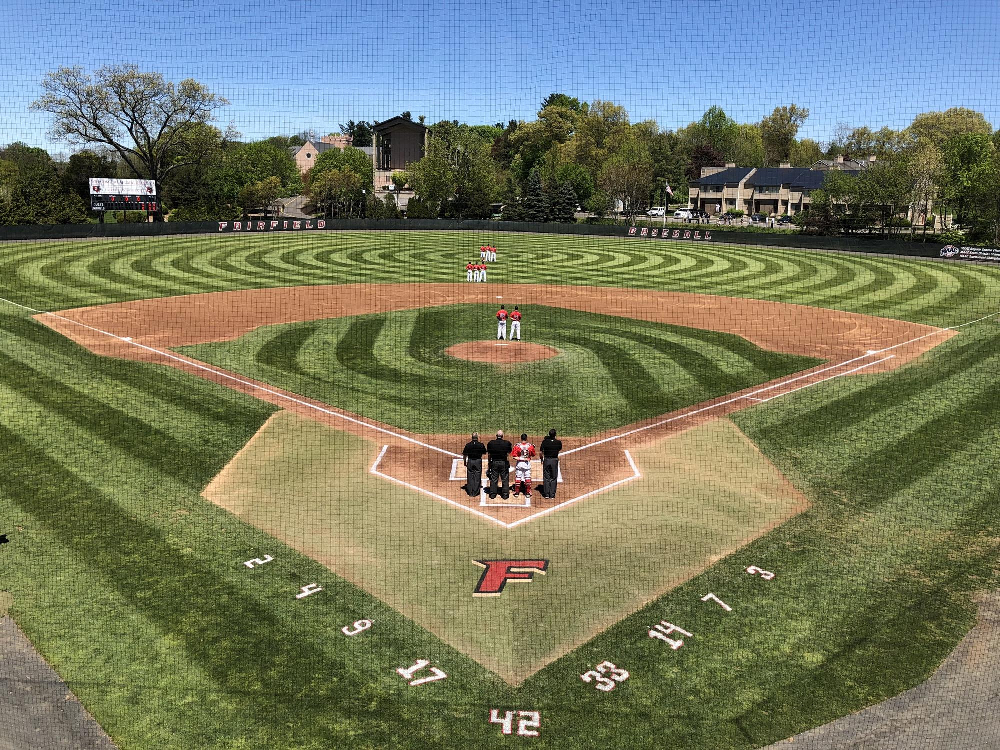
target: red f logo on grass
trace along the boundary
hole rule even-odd
[[[478,582],[472,596],[499,596],[503,590],[507,582],[530,582],[533,578],[534,573],[544,574],[547,570],[548,560],[472,560],[475,564],[483,567],[484,571]]]

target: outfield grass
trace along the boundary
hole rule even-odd
[[[509,747],[488,719],[489,707],[542,711],[541,747],[736,748],[762,745],[899,692],[926,677],[974,621],[968,592],[992,584],[997,556],[1000,330],[992,319],[969,327],[915,362],[893,373],[839,378],[742,412],[733,419],[814,504],[806,511],[513,688],[376,599],[199,497],[204,487],[272,413],[264,403],[169,368],[99,359],[30,319],[28,311],[3,304],[0,314],[0,523],[12,542],[0,548],[0,588],[13,594],[12,616],[122,748]],[[606,284],[743,296],[826,306],[949,327],[1000,310],[1000,268],[950,263],[625,239],[444,233],[312,234],[3,244],[1,296],[39,310],[216,289],[360,281],[454,281],[472,249],[489,242],[501,250],[490,280]],[[588,666],[610,657],[633,674],[611,694],[599,693],[578,678]],[[449,664],[447,680],[409,689],[394,670],[422,658]],[[595,530],[585,543],[614,566],[628,553],[628,541]],[[695,633],[679,652],[645,635],[662,618]],[[363,615],[387,625],[376,638],[345,639],[338,630]],[[247,571],[240,561],[269,552],[279,557],[270,570]],[[296,601],[298,587],[315,581],[327,587],[321,594]],[[734,607],[731,614],[698,599],[709,590]],[[742,571],[758,564],[778,574],[767,583]]]
[[[506,426],[509,431],[544,434],[553,424],[567,435],[587,435],[672,411],[812,367],[821,360],[767,351],[740,337],[724,333],[544,306],[523,305],[525,340],[559,349],[558,357],[502,369],[490,364],[460,360],[445,354],[447,348],[458,343],[495,338],[495,308],[483,305],[456,305],[261,327],[234,340],[178,348],[186,355],[378,421],[420,433],[488,433],[490,425]]]

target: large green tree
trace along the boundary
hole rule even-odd
[[[773,166],[789,160],[792,147],[799,129],[809,115],[809,110],[794,104],[787,106],[780,106],[775,108],[772,113],[761,121],[760,126],[766,165]]]
[[[199,162],[221,145],[221,137],[207,137],[219,131],[200,127],[213,119],[217,110],[228,104],[227,100],[213,93],[192,78],[176,83],[166,81],[161,73],[140,71],[135,65],[109,65],[98,69],[93,76],[86,74],[81,67],[63,67],[47,74],[42,83],[44,94],[31,104],[31,109],[48,113],[52,118],[51,134],[55,139],[82,146],[105,146],[114,150],[133,175],[160,181],[173,170]]]
[[[0,224],[58,224],[81,223],[86,221],[86,207],[80,195],[64,186],[55,163],[44,149],[32,147],[20,142],[16,142],[0,150]]]
[[[954,107],[942,112],[929,112],[918,114],[909,127],[910,133],[919,141],[928,141],[943,150],[946,143],[956,136],[970,134],[980,134],[989,136],[992,132],[992,126],[981,112],[963,107]]]

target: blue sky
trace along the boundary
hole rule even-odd
[[[961,105],[979,110],[1000,126],[1000,3],[992,0],[775,0],[762,3],[728,0],[583,1],[511,0],[431,2],[427,0],[366,0],[349,3],[302,0],[4,0],[5,35],[0,43],[0,145],[19,140],[61,152],[69,148],[48,140],[46,116],[28,111],[46,71],[77,64],[91,71],[103,64],[132,62],[176,80],[192,76],[232,101],[219,120],[232,123],[249,139],[313,128],[323,134],[349,119],[383,119],[407,109],[431,122],[446,118],[481,124],[533,117],[543,96],[559,90],[587,100],[609,99],[628,108],[632,121],[654,119],[664,128],[682,127],[716,103],[739,121],[758,121],[776,106],[796,102],[812,112],[800,135],[828,141],[839,124],[903,127],[919,112]]]

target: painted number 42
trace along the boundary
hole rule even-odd
[[[597,665],[596,669],[588,671],[579,676],[585,682],[589,683],[596,681],[595,687],[599,690],[606,692],[612,691],[618,683],[623,682],[629,678],[629,672],[608,661],[605,661]]]
[[[540,727],[540,713],[536,711],[506,711],[502,717],[497,709],[490,709],[490,723],[500,724],[503,735],[511,735],[514,730],[513,724],[515,712],[518,716],[517,736],[539,736],[538,728]]]

